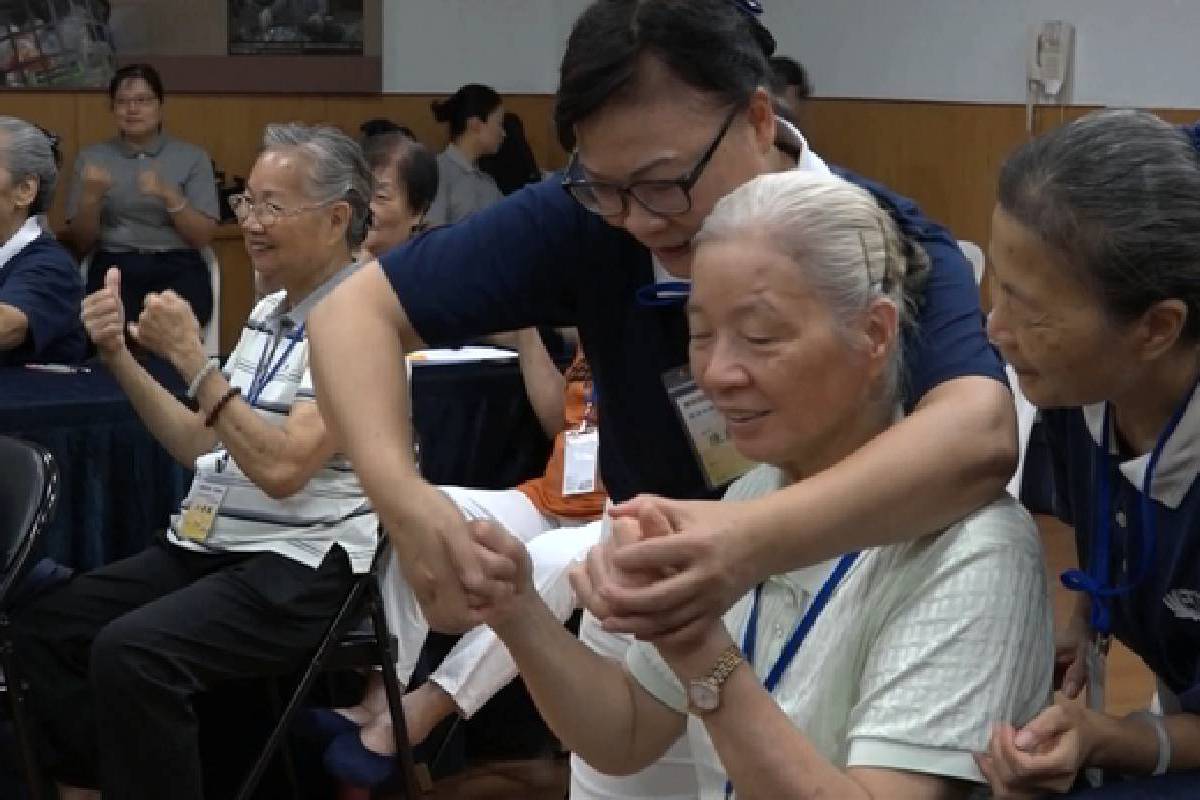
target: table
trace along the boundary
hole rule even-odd
[[[14,435],[42,444],[54,455],[60,471],[60,492],[57,511],[44,535],[43,554],[76,569],[91,569],[140,551],[157,531],[164,529],[191,484],[190,470],[176,463],[145,429],[113,378],[101,363],[91,363],[89,373],[65,375],[38,372],[18,367],[0,368],[0,434]],[[526,397],[516,359],[510,361],[448,365],[421,364],[414,369],[413,386],[415,426],[421,447],[422,471],[430,482],[487,488],[508,488],[543,471],[550,448]],[[167,364],[150,362],[150,372],[180,397],[184,384]]]
[[[38,372],[19,367],[0,368],[0,432],[43,444],[55,458],[60,474],[60,489],[56,512],[43,535],[42,554],[75,569],[91,569],[141,551],[155,531],[165,527],[169,514],[177,508],[190,482],[190,471],[175,462],[145,429],[114,379],[102,365],[95,362],[87,373],[65,375]],[[153,376],[178,395],[183,394],[183,383],[169,366],[161,362],[147,364]]]

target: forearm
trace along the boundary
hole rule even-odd
[[[537,328],[527,328],[518,332],[517,337],[520,369],[529,400],[547,437],[552,439],[565,428],[564,407],[565,378],[547,351]]]
[[[69,237],[78,255],[82,258],[92,251],[97,244],[99,236],[101,210],[103,203],[103,197],[96,198],[83,195],[79,200],[76,210],[69,223]],[[99,268],[104,268],[109,265],[95,265]]]
[[[11,350],[21,346],[25,341],[28,334],[28,320],[25,314],[18,309],[0,302],[0,351]]]
[[[1120,718],[1089,711],[1089,720],[1095,731],[1095,741],[1087,764],[1131,775],[1150,775],[1157,764],[1159,749],[1158,738],[1152,724],[1135,716]],[[1170,740],[1172,754],[1168,769],[1173,771],[1200,769],[1200,716],[1186,713],[1167,715],[1162,718]]]
[[[745,543],[758,579],[860,549],[916,539],[947,526],[1000,495],[1016,463],[1015,413],[1007,389],[1000,383],[985,378],[968,378],[937,388],[913,412],[834,467],[747,505],[746,512],[752,519]]]
[[[536,595],[508,624],[493,627],[511,654],[539,712],[565,747],[602,772],[615,775],[630,774],[647,766],[660,756],[664,748],[655,748],[638,723],[654,726],[654,721],[641,719],[636,712],[636,693],[644,692],[620,664],[593,651],[569,633]],[[678,716],[678,732],[682,733],[683,717]]]
[[[767,693],[750,666],[743,661],[722,685],[720,707],[701,717],[739,798],[838,798],[842,800],[868,800],[871,796],[861,785],[822,756],[780,708],[772,696]],[[698,647],[679,657],[664,656],[682,683],[707,674],[731,642],[711,637]]]
[[[105,362],[129,399],[139,417],[150,432],[178,462],[191,469],[197,457],[210,450],[215,442],[215,435],[204,427],[202,418],[188,408],[153,378],[128,351],[123,349],[116,354],[105,357]]]
[[[243,397],[233,397],[221,410],[209,435],[215,440],[219,440],[243,474],[270,497],[280,499],[293,495],[306,485],[314,468],[324,459],[324,453],[313,449],[319,434],[302,440],[301,434],[292,430],[292,426],[272,424],[259,415]],[[213,409],[230,390],[230,384],[220,371],[213,371],[201,383],[196,397],[202,414]],[[193,363],[180,368],[181,374],[188,380],[199,373],[205,362],[199,354]]]
[[[217,225],[216,221],[191,206],[187,201],[185,196],[178,192],[173,192],[162,198],[167,210],[179,208],[182,204],[182,209],[169,214],[173,225],[178,233],[194,248],[200,249],[210,244],[215,233]]]

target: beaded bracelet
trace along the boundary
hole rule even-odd
[[[241,390],[237,387],[231,387],[214,406],[205,419],[205,425],[208,429],[213,427],[220,413],[233,398],[241,394]]]

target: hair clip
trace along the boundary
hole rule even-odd
[[[761,0],[734,0],[735,4],[746,14],[756,17],[763,14],[765,10]]]

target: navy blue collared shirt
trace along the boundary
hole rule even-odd
[[[542,325],[577,327],[604,409],[600,454],[602,480],[617,502],[643,492],[681,499],[718,497],[721,491],[708,488],[664,386],[663,374],[688,362],[688,326],[683,306],[648,307],[635,301],[637,289],[656,280],[650,252],[625,231],[611,226],[576,203],[554,177],[521,190],[455,225],[431,231],[380,259],[412,325],[428,345],[438,346],[502,331]],[[869,189],[928,253],[933,264],[918,319],[920,333],[906,340],[908,408],[939,383],[962,376],[985,376],[1004,382],[1003,365],[985,337],[973,273],[949,231],[924,217],[915,203],[840,170],[842,176]]]
[[[1112,634],[1146,662],[1159,679],[1179,698],[1183,711],[1200,712],[1200,482],[1196,481],[1200,460],[1200,402],[1194,397],[1170,440],[1166,444],[1152,483],[1153,508],[1156,516],[1156,546],[1146,578],[1130,592],[1112,599]],[[1081,409],[1048,410],[1042,416],[1053,466],[1056,515],[1074,528],[1080,565],[1090,563],[1099,505],[1095,478],[1103,420],[1102,404]],[[1144,531],[1140,493],[1149,455],[1121,460],[1120,456],[1110,457],[1111,517],[1110,585],[1126,585],[1132,571],[1136,571]]]
[[[83,287],[77,265],[67,250],[49,234],[42,234],[22,248],[5,263],[0,264],[0,303],[17,308],[26,316],[28,327],[25,341],[14,349],[0,352],[0,366],[38,362],[73,363],[82,360],[86,353],[86,339],[80,320],[80,309],[83,296]]]

